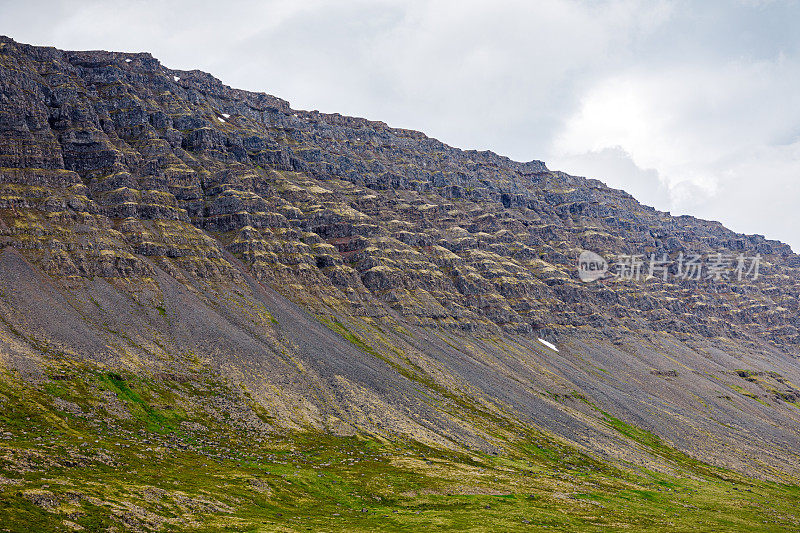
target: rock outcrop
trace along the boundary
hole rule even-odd
[[[391,128],[381,122],[291,109],[288,103],[275,97],[232,89],[206,73],[169,70],[149,55],[102,52],[67,52],[23,45],[6,38],[1,40],[0,201],[4,245],[23,249],[50,273],[63,276],[150,276],[146,258],[167,258],[204,278],[231,277],[233,270],[223,254],[231,252],[259,277],[308,305],[334,298],[354,314],[396,313],[413,324],[442,328],[520,332],[582,327],[605,330],[611,338],[625,331],[663,331],[736,338],[755,336],[793,351],[800,340],[797,327],[799,259],[786,245],[760,237],[736,234],[716,223],[662,213],[638,204],[632,197],[599,182],[549,171],[541,161],[518,163],[490,152],[461,151],[417,132]],[[675,257],[678,253],[762,255],[760,279],[743,283],[727,280],[629,282],[613,278],[588,285],[576,278],[576,257],[585,248],[608,256],[623,253]]]
[[[598,181],[551,171],[540,161],[520,163],[490,152],[457,150],[423,134],[357,118],[295,110],[284,99],[229,88],[206,72],[170,70],[148,54],[59,51],[0,38],[0,280],[0,351],[9,366],[23,369],[38,357],[79,357],[111,366],[175,373],[205,367],[249,386],[267,411],[286,426],[402,433],[427,442],[464,443],[491,449],[490,439],[469,416],[458,415],[465,397],[484,412],[541,425],[571,442],[618,457],[632,451],[609,445],[607,424],[592,404],[658,433],[696,456],[717,461],[720,440],[745,450],[734,467],[760,464],[760,442],[775,447],[766,461],[778,470],[796,466],[798,370],[800,259],[786,244],[730,231],[718,223],[661,213]],[[636,280],[620,274],[584,284],[578,277],[577,258],[586,249],[609,258],[638,255],[647,274],[649,257],[669,256],[673,270]],[[771,411],[721,388],[742,387],[736,369],[781,378],[763,391],[745,383],[778,407]],[[700,253],[707,261],[699,279],[681,278],[676,260]],[[733,267],[738,257],[760,257],[759,275],[739,280]],[[732,262],[722,276],[708,276],[716,253]],[[592,399],[563,405],[564,398]],[[562,348],[557,353],[538,338]]]

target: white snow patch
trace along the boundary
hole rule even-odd
[[[178,76],[173,76],[174,81],[176,82],[180,81],[180,77]]]
[[[557,347],[553,344],[543,339],[539,338],[538,337],[538,341],[551,349],[557,352],[559,351]]]
[[[219,121],[224,123],[225,121],[226,123],[225,119],[224,119],[221,117],[217,117]]]
[[[125,59],[126,63],[130,63],[132,60],[130,58],[126,58],[128,59]]]
[[[223,113],[222,116],[226,119],[230,118],[230,114]]]

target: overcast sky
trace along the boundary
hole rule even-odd
[[[549,168],[600,179],[662,210],[719,220],[735,230],[783,240],[800,252],[800,6],[794,1],[595,1],[347,0],[203,1],[49,2],[0,0],[0,32],[19,41],[63,48],[150,52],[170,68],[207,70],[230,86],[269,93],[289,100],[294,108],[357,115],[420,131],[461,148],[489,149],[522,161],[541,158]]]

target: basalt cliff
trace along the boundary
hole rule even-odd
[[[457,456],[499,458],[524,455],[584,469],[581,461],[633,475],[642,471],[693,479],[707,475],[795,484],[800,472],[800,259],[786,244],[729,230],[718,223],[658,211],[599,181],[550,170],[542,161],[516,162],[491,152],[456,149],[416,131],[393,128],[381,122],[291,108],[289,102],[269,95],[232,89],[206,72],[169,69],[147,53],[75,52],[25,45],[0,36],[0,365],[3,374],[0,488],[35,517],[57,516],[59,527],[88,527],[93,508],[104,508],[111,527],[145,530],[204,524],[207,516],[224,516],[233,528],[249,524],[222,495],[161,493],[142,481],[119,498],[92,492],[96,478],[70,493],[56,481],[20,489],[21,478],[55,467],[69,481],[80,468],[137,465],[120,444],[85,446],[97,435],[158,445],[160,454],[196,454],[213,465],[246,463],[237,453],[272,442],[295,454],[309,434],[336,442],[425,447],[429,469]],[[649,255],[760,257],[758,277],[647,275]],[[639,254],[645,259],[641,279],[610,275],[588,283],[578,278],[577,258],[585,249],[607,257]],[[271,482],[262,465],[243,484],[263,498],[273,521],[284,481]],[[149,504],[163,497],[175,502],[169,513]],[[374,499],[353,507],[369,521]],[[439,493],[455,493],[459,473]],[[500,483],[503,473],[469,486]],[[785,509],[771,518],[792,523]]]

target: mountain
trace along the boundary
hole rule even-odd
[[[418,133],[359,118],[295,110],[280,98],[230,88],[205,72],[172,70],[146,53],[74,52],[31,46],[0,36],[0,444],[0,530],[170,530],[418,529],[423,527],[552,528],[581,531],[620,528],[672,530],[682,520],[700,530],[789,529],[796,526],[800,468],[799,257],[783,243],[730,231],[718,223],[659,212],[598,181],[549,170],[542,161],[516,162],[491,152],[460,150]],[[587,251],[610,271],[594,281],[581,281],[578,258]]]

